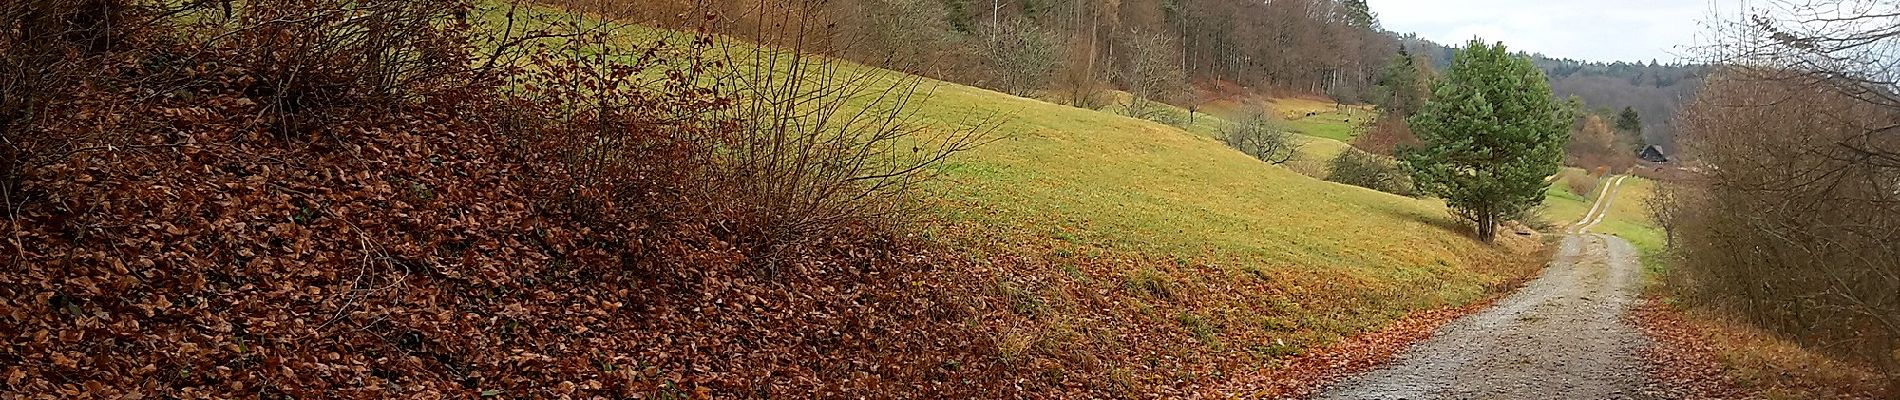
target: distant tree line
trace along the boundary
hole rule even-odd
[[[1387,61],[1397,55],[1398,39],[1380,28],[1375,14],[1363,0],[1281,0],[1268,2],[1239,0],[734,0],[694,2],[669,0],[625,6],[620,14],[637,22],[682,28],[695,26],[696,22],[679,16],[712,14],[729,22],[720,26],[730,30],[772,30],[777,25],[756,20],[764,9],[820,9],[840,28],[826,38],[805,37],[803,45],[825,45],[832,54],[883,67],[1019,94],[1047,94],[1049,98],[1091,108],[1117,103],[1102,92],[1110,88],[1135,91],[1136,101],[1185,102],[1190,82],[1223,81],[1258,89],[1330,95],[1346,102],[1367,102]],[[556,4],[580,0],[548,0]]]
[[[1614,115],[1623,110],[1629,110],[1651,118],[1640,119],[1640,128],[1616,125],[1619,132],[1637,133],[1630,142],[1631,146],[1658,145],[1674,151],[1676,130],[1674,116],[1683,104],[1692,100],[1711,69],[1703,63],[1660,63],[1657,59],[1644,62],[1600,62],[1551,57],[1535,53],[1526,54],[1537,67],[1545,72],[1555,93],[1561,97],[1577,97],[1590,107],[1591,114]],[[1457,49],[1408,35],[1401,38],[1405,46],[1435,62],[1432,68],[1445,69]]]

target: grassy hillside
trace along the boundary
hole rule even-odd
[[[916,110],[921,121],[955,121],[988,112],[1008,116],[1000,129],[1008,138],[977,150],[943,168],[943,198],[954,206],[941,208],[948,216],[1089,245],[1182,255],[1217,254],[1247,256],[1263,262],[1369,271],[1391,268],[1390,264],[1431,263],[1433,257],[1478,247],[1446,230],[1453,224],[1438,203],[1401,197],[1320,181],[1246,157],[1211,138],[1161,124],[1010,96],[975,88],[946,84]]]
[[[1652,219],[1647,208],[1652,194],[1656,189],[1657,182],[1633,176],[1623,180],[1618,190],[1614,193],[1612,202],[1603,221],[1593,231],[1614,235],[1628,240],[1643,253],[1646,263],[1664,250],[1665,242],[1664,233]]]
[[[1013,293],[1012,303],[1038,305],[1017,310],[1022,324],[1039,327],[1022,334],[1049,358],[1128,345],[1111,339],[1079,340],[1077,330],[1140,332],[1157,328],[1176,339],[1149,351],[1175,351],[1180,364],[1162,363],[1156,372],[1168,375],[1189,371],[1197,363],[1251,365],[1377,327],[1411,311],[1464,304],[1477,299],[1535,268],[1522,253],[1528,242],[1492,248],[1468,238],[1438,202],[1406,198],[1315,179],[1285,167],[1268,165],[1233,150],[1209,136],[1161,124],[945,83],[915,110],[919,122],[948,122],[988,113],[1007,115],[999,129],[1007,138],[969,153],[942,167],[935,191],[935,209],[951,227],[941,238],[982,257],[1021,259],[1020,265],[996,273],[997,292]],[[1322,162],[1345,146],[1336,140],[1313,139],[1306,162]],[[1073,321],[1125,321],[1091,329],[1076,328]]]
[[[997,292],[1011,294],[1021,324],[1039,327],[1023,334],[1051,359],[1090,349],[1092,341],[1113,350],[1115,339],[1078,340],[1072,330],[1139,331],[1158,328],[1188,345],[1168,347],[1188,362],[1250,364],[1377,327],[1411,311],[1468,303],[1537,266],[1521,253],[1527,242],[1494,249],[1468,238],[1437,201],[1412,199],[1314,179],[1286,167],[1268,165],[1228,148],[1206,133],[943,82],[915,111],[918,123],[944,123],[992,114],[1005,116],[999,130],[1006,138],[963,155],[942,168],[932,201],[948,227],[940,238],[983,257],[1021,259],[1021,265],[996,272]],[[1321,164],[1346,146],[1341,141],[1311,138],[1304,163]],[[1126,322],[1082,330],[1071,323],[1104,320]]]
[[[1201,119],[1186,129],[945,82],[925,80],[929,97],[912,102],[906,120],[919,126],[944,127],[985,120],[995,121],[996,141],[962,154],[939,166],[923,197],[928,238],[971,260],[939,278],[972,284],[975,289],[959,294],[972,313],[966,315],[968,326],[992,334],[997,360],[970,361],[1030,371],[1061,386],[1122,393],[1155,393],[1182,381],[1202,381],[1269,365],[1276,359],[1379,327],[1411,312],[1466,304],[1501,290],[1536,268],[1535,240],[1515,238],[1497,247],[1471,240],[1438,202],[1407,198],[1314,179],[1292,169],[1312,170],[1343,148],[1351,130],[1344,122],[1370,113],[1354,107],[1294,126],[1311,136],[1302,161],[1286,166],[1270,166],[1227,147],[1213,136],[1219,120]],[[837,73],[885,73],[875,86],[899,81],[897,73],[847,63]],[[635,29],[627,37],[659,37],[667,34]]]

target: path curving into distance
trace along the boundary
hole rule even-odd
[[[1566,228],[1566,233],[1573,234],[1587,233],[1589,229],[1594,227],[1602,221],[1608,213],[1611,205],[1615,198],[1614,193],[1619,189],[1621,184],[1628,176],[1624,174],[1606,179],[1604,187],[1599,193],[1590,210],[1582,219]]]
[[[1321,393],[1316,399],[1660,399],[1646,390],[1651,384],[1640,352],[1649,340],[1623,317],[1639,300],[1642,271],[1633,245],[1617,237],[1586,233],[1607,214],[1609,200],[1623,177],[1608,182],[1591,213],[1570,228],[1572,233],[1564,238],[1557,256],[1540,276],[1489,309],[1456,320],[1437,331],[1433,337],[1415,344],[1382,368],[1341,380]]]

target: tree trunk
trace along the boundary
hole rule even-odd
[[[1497,221],[1495,216],[1487,213],[1479,218],[1478,229],[1479,238],[1483,243],[1491,244],[1495,242]]]

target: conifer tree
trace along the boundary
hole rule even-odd
[[[1497,226],[1503,221],[1520,218],[1543,201],[1548,177],[1559,171],[1569,133],[1571,114],[1553,94],[1545,75],[1526,57],[1511,54],[1503,44],[1488,45],[1475,39],[1458,54],[1430,100],[1408,121],[1424,145],[1403,153],[1402,161],[1423,192],[1446,200],[1456,215],[1477,225],[1479,239],[1489,243],[1495,240]]]

